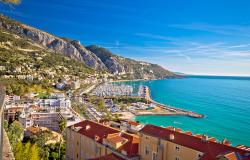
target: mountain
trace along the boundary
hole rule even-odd
[[[156,79],[169,77],[172,76],[176,76],[173,73],[165,69],[158,65],[140,61],[136,61],[131,59],[122,57],[114,54],[105,48],[94,45],[89,46],[85,47],[92,52],[98,57],[99,57],[111,73],[115,74],[119,74],[125,76],[125,78],[130,79],[142,79],[140,78],[147,79]]]
[[[80,41],[63,38],[59,37],[29,26],[17,21],[11,19],[3,15],[0,15],[0,29],[5,32],[15,35],[29,41],[30,43],[48,50],[51,53],[57,53],[68,57],[74,60],[82,62],[87,66],[95,70],[107,72],[119,75],[123,78],[128,79],[157,79],[161,78],[172,77],[176,75],[169,71],[158,65],[140,61],[136,61],[131,59],[115,55],[108,50],[104,48],[94,45],[85,47],[84,45],[81,45]]]
[[[80,41],[69,41],[55,36],[45,32],[26,25],[16,21],[10,19],[2,15],[0,15],[0,27],[8,32],[15,34],[24,38],[30,39],[32,41],[37,44],[47,48],[54,52],[63,54],[64,55],[76,60],[82,61],[88,66],[94,69],[103,70],[107,69],[106,68],[102,61],[92,53],[85,48],[84,46],[80,45]]]

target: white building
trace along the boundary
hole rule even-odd
[[[63,117],[60,113],[56,112],[41,112],[43,113],[37,112],[32,112],[28,113],[22,112],[22,113],[19,118],[20,123],[22,124],[23,128],[26,128],[34,125],[37,126],[46,127],[50,129],[51,130],[56,131],[60,131],[60,122],[63,118]]]
[[[12,103],[16,101],[20,100],[20,96],[14,95],[6,95],[5,98],[5,102],[8,103]]]
[[[36,102],[38,106],[42,107],[55,108],[71,108],[71,101],[68,99],[63,98],[61,99],[40,99]]]

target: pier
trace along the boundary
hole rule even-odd
[[[154,104],[158,107],[154,110],[150,111],[141,111],[134,114],[139,115],[181,115],[188,116],[194,118],[203,118],[204,116],[205,115],[201,114],[186,110],[162,104],[153,100],[151,97],[150,91],[149,87],[145,86],[144,87],[144,97],[145,99],[153,104]]]

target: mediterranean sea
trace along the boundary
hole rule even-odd
[[[121,82],[123,83],[132,85],[136,88],[140,85],[145,85],[149,87],[151,91],[151,95],[154,100],[164,104],[169,105],[203,114],[207,117],[203,118],[194,118],[183,116],[138,116],[134,119],[144,124],[151,124],[161,126],[172,126],[180,128],[186,131],[191,131],[195,134],[205,134],[211,137],[216,137],[219,142],[224,138],[226,138],[234,145],[242,144],[250,146],[250,78],[246,77],[228,77],[206,76],[188,76],[190,77],[179,79],[171,79],[148,81],[137,81]]]

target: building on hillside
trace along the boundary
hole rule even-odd
[[[116,160],[120,159],[131,160],[139,160],[138,151],[138,146],[139,140],[137,135],[129,134],[102,124],[87,120],[85,120],[69,127],[66,130],[66,160],[76,160],[99,159],[112,159]]]
[[[17,117],[18,119],[18,115],[20,115],[24,108],[22,107],[12,107],[4,109],[4,119],[7,120],[12,119],[14,121]]]
[[[15,101],[19,101],[20,100],[20,96],[14,95],[6,95],[5,98],[5,103],[8,103],[6,104],[11,103],[15,103]]]
[[[137,132],[143,128],[143,125],[137,122],[133,121],[122,121],[120,127],[121,130],[132,133],[139,133]]]
[[[233,147],[229,142],[225,140],[221,142],[216,142],[216,138],[210,138],[204,135],[194,135],[190,132],[184,132],[180,129],[176,129],[172,127],[165,128],[151,125],[146,125],[139,133],[139,140],[140,138],[139,147],[139,151],[140,159],[147,160],[250,160],[250,148],[244,147],[246,146],[241,146]]]
[[[41,134],[42,132],[49,131],[49,129],[45,127],[34,126],[30,126],[26,128],[24,135],[27,137],[28,137]]]
[[[40,99],[36,102],[38,106],[42,107],[53,108],[71,108],[71,100],[63,98],[59,98],[61,99]]]
[[[47,127],[48,128],[51,130],[56,131],[60,131],[60,123],[62,119],[63,121],[63,117],[60,113],[56,112],[34,112],[28,113],[22,112],[22,113],[19,118],[19,120],[23,127],[23,128],[27,129],[26,128],[34,125],[35,126]]]

